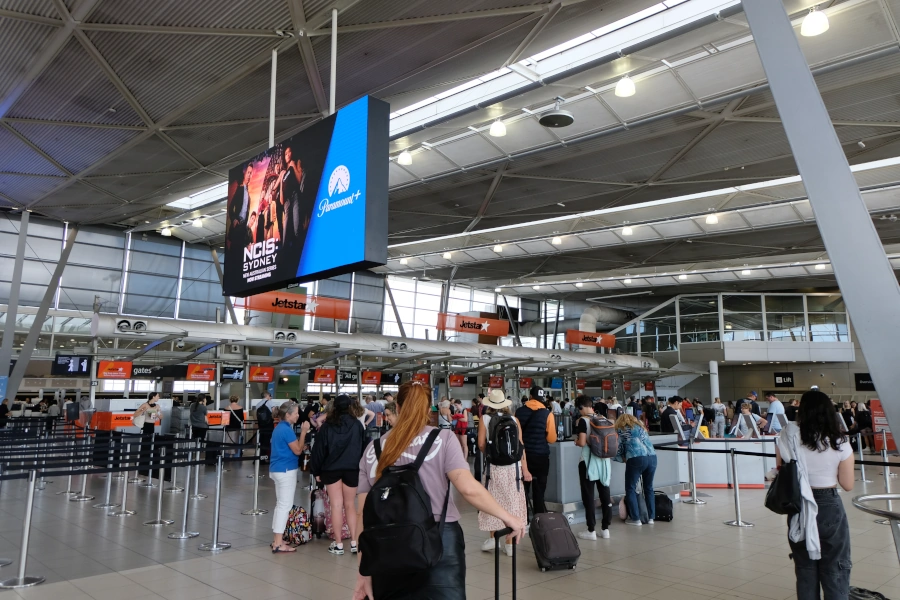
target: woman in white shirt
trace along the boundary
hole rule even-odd
[[[818,560],[810,557],[809,539],[816,539],[816,531],[810,531],[807,523],[804,539],[796,541],[789,539],[795,567],[797,600],[819,600],[821,587],[825,600],[845,599],[849,597],[851,562],[851,550],[848,520],[837,487],[838,483],[846,491],[852,491],[854,484],[854,461],[850,444],[844,434],[840,431],[833,404],[826,394],[817,390],[810,390],[801,397],[796,424],[790,422],[782,433],[781,441],[788,443],[787,437],[793,436],[800,437],[796,445],[798,464],[805,473],[818,509],[815,522],[820,549]],[[776,464],[780,468],[782,464],[780,444],[776,448]]]

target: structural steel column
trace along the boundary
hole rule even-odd
[[[35,348],[50,306],[58,289],[61,276],[72,250],[78,231],[78,226],[74,225],[69,228],[69,232],[65,246],[49,282],[43,298],[20,353],[15,367],[9,379],[7,393],[15,395],[23,378],[28,364]]]
[[[713,360],[709,362],[710,393],[711,395],[710,400],[711,404],[715,398],[720,397],[718,361]]]
[[[900,428],[900,369],[896,368],[896,345],[900,335],[900,288],[873,223],[864,204],[846,158],[782,2],[767,0],[743,0],[743,6],[773,95],[839,286],[873,378],[879,391],[889,423]]]
[[[10,361],[11,361],[17,316],[17,312],[27,237],[27,231],[30,213],[22,210],[18,235],[16,255],[13,270],[6,318],[0,350],[0,400],[6,396]]]

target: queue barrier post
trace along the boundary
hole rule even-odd
[[[135,465],[134,475],[131,479],[127,479],[127,483],[134,484],[139,484],[143,483],[143,479],[140,477],[139,470],[139,460],[135,460],[133,464]],[[138,458],[140,455],[141,449],[141,445],[139,444]],[[131,446],[129,443],[127,447],[130,455]],[[142,444],[144,439],[142,435],[140,438]]]
[[[191,531],[187,531],[187,522],[190,496],[185,492],[184,497],[181,531],[169,533],[167,537],[171,539],[189,539],[199,536],[199,532]],[[192,468],[187,465],[186,470],[185,490],[190,489]]]
[[[147,467],[147,479],[139,485],[139,487],[152,488],[157,486],[153,483],[152,464],[155,452],[155,447],[156,433],[154,432],[151,436],[150,450]],[[160,481],[160,485],[162,485],[161,480]]]
[[[215,507],[212,537],[212,541],[207,543],[201,544],[198,548],[203,551],[217,552],[227,549],[231,547],[231,543],[225,542],[219,542],[218,538],[219,522],[221,502],[221,492],[223,465],[223,458],[220,453],[217,458],[216,473]]]
[[[127,500],[128,480],[122,487],[121,509],[115,512],[109,513],[110,516],[120,517],[131,516],[135,515],[137,512],[127,509]],[[131,443],[126,443],[126,458],[131,455]],[[124,476],[127,478],[127,468]]]
[[[208,497],[206,494],[199,492],[200,466],[199,462],[200,460],[200,449],[201,445],[198,439],[195,445],[195,462],[197,463],[194,468],[195,470],[195,476],[193,494],[189,497],[192,499],[204,499]]]
[[[693,436],[689,436],[688,443],[689,483],[690,485],[691,497],[682,501],[684,504],[705,505],[706,501],[699,499],[697,493],[695,466],[693,455]]]
[[[865,469],[864,458],[862,442],[862,437],[860,433],[857,433],[856,437],[860,463],[860,477],[859,481],[863,483],[872,483],[872,480],[867,480]]]
[[[45,442],[44,444],[40,443],[37,446],[38,452],[41,453],[41,477],[36,489],[39,491],[43,491],[46,487],[46,483],[48,483],[45,479],[44,472],[43,470],[46,464],[46,451],[50,450],[49,433],[44,433],[39,435]]]
[[[186,488],[178,486],[177,481],[177,475],[178,469],[177,465],[173,464],[172,470],[172,485],[168,487],[163,490],[167,493],[180,493],[185,492]],[[172,446],[173,452],[177,452],[179,445],[179,439],[177,435],[175,440]],[[174,463],[174,456],[173,458],[173,462]]]
[[[152,520],[142,523],[146,526],[154,526],[169,525],[175,522],[173,520],[167,519],[163,519],[161,514],[162,508],[162,501],[164,493],[163,482],[164,472],[162,466],[165,460],[166,448],[162,447],[160,450],[160,456],[156,471],[159,483],[158,488],[157,503],[156,518]]]
[[[111,471],[106,475],[105,496],[104,502],[93,505],[93,508],[112,508],[117,507],[120,505],[111,502],[111,489],[113,477],[112,478],[113,473]],[[109,441],[107,468],[112,469],[113,467],[113,458],[112,437]]]
[[[73,495],[77,493],[76,491],[72,490],[72,475],[71,473],[73,469],[72,462],[70,461],[68,469],[69,473],[66,479],[66,489],[62,491],[57,492],[56,495]],[[73,455],[74,454],[75,444],[73,439],[72,444]],[[68,446],[68,442],[65,442],[64,448]]]
[[[87,475],[86,471],[82,475],[81,489],[79,493],[69,498],[69,502],[83,502],[93,500],[95,496],[86,494]],[[84,443],[82,444],[84,455],[84,466],[86,470],[88,466],[89,461],[87,449],[88,443],[88,439],[86,435],[84,437]]]
[[[887,436],[887,429],[882,429],[882,454],[883,462],[887,462],[887,450],[888,444],[886,434]],[[897,474],[891,472],[890,467],[885,467],[885,471],[881,474],[885,474],[886,477],[896,477]]]
[[[28,491],[24,518],[22,538],[17,576],[6,580],[0,581],[0,589],[12,589],[30,587],[44,582],[45,578],[41,576],[30,576],[26,575],[27,556],[29,543],[35,490],[36,486],[36,471],[31,471],[29,475]]]
[[[891,494],[890,481],[890,468],[885,465],[883,473],[884,479],[885,495]],[[885,430],[882,430],[883,435],[882,454],[882,463],[888,464],[887,445]],[[874,520],[875,524],[888,525],[892,525],[891,520],[886,518],[887,519],[878,519]],[[887,510],[892,511],[892,503],[890,499],[886,502],[888,506]]]
[[[259,434],[257,431],[255,446],[255,454],[256,458],[255,462],[258,464],[261,459],[260,450],[260,445]],[[259,474],[259,471],[257,467],[253,475],[247,475],[246,478],[254,478],[258,479],[264,477],[264,475]]]
[[[741,515],[741,511],[739,493],[739,484],[736,466],[736,459],[735,448],[730,448],[732,479],[734,491],[735,513],[735,520],[725,522],[724,524],[735,527],[754,527],[753,523],[743,521]]]
[[[257,516],[267,514],[269,510],[258,508],[259,477],[260,463],[260,457],[258,451],[254,459],[254,474],[250,477],[253,477],[253,507],[248,510],[242,511],[241,515]]]
[[[10,565],[13,561],[9,559],[4,558],[0,558],[0,568]],[[0,463],[0,485],[2,485],[2,463]]]

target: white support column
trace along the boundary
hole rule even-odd
[[[769,0],[743,0],[743,6],[778,110],[848,312],[852,318],[870,371],[878,389],[888,421],[894,427],[900,426],[900,369],[896,368],[896,340],[900,338],[900,288],[875,227],[863,201],[847,160],[783,4]]]
[[[711,395],[710,400],[711,404],[715,398],[720,397],[719,376],[718,365],[717,361],[713,360],[709,362],[710,393]]]
[[[275,125],[276,103],[277,71],[277,62],[278,54],[277,49],[273,48],[272,52],[271,67],[270,93],[269,132],[269,147],[275,146]]]
[[[331,58],[330,88],[329,115],[334,114],[336,105],[336,79],[337,57],[337,29],[338,9],[333,7],[331,21]]]
[[[5,397],[8,378],[9,365],[11,360],[17,317],[17,312],[27,237],[27,232],[30,213],[22,210],[20,221],[15,261],[13,267],[8,306],[2,340],[0,344],[0,380],[2,384],[0,388],[0,397]],[[11,390],[11,395],[15,395],[16,390]]]

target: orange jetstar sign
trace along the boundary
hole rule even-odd
[[[187,373],[187,380],[194,381],[215,381],[216,368],[214,364],[188,364]]]
[[[132,374],[132,362],[112,361],[99,361],[97,377],[100,379],[130,379]]]
[[[275,291],[258,294],[244,298],[242,306],[247,309],[258,311],[267,312],[300,315],[313,315],[321,318],[343,320],[348,320],[350,316],[350,301],[320,296],[309,296],[305,294],[293,294]]]
[[[465,376],[461,375],[451,374],[449,377],[449,387],[463,387],[464,385]]]
[[[362,383],[366,385],[379,385],[381,381],[381,371],[362,371]]]
[[[499,389],[503,387],[503,382],[504,380],[502,376],[490,376],[489,383],[489,387],[493,389]]]
[[[314,383],[335,383],[336,379],[336,369],[315,369],[314,378]]]
[[[254,367],[250,367],[249,376],[249,382],[263,382],[268,383],[274,381],[274,367],[267,367],[258,366]]]
[[[615,345],[615,335],[575,330],[567,330],[565,339],[566,343],[572,344],[596,346],[607,348],[613,348]]]
[[[509,334],[509,321],[477,317],[472,317],[455,314],[438,313],[437,330],[450,330],[492,336],[503,337]]]

